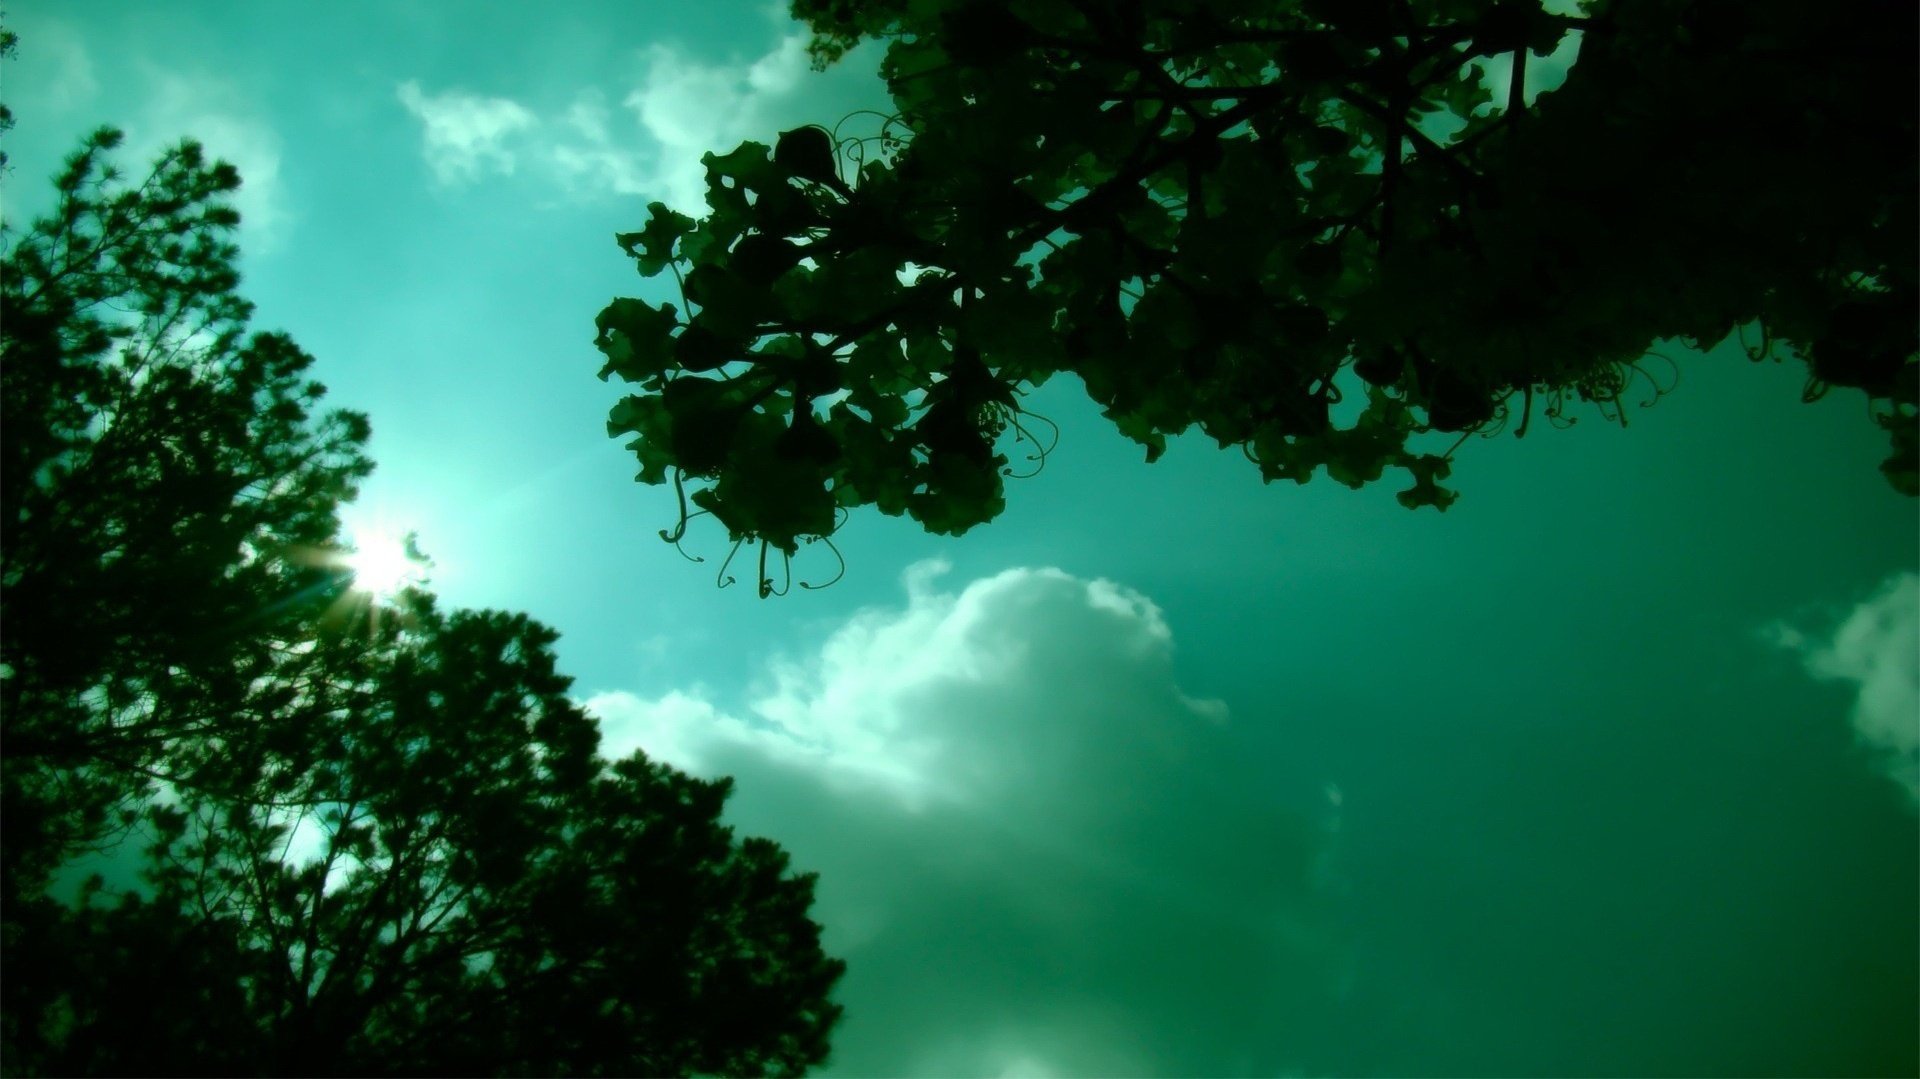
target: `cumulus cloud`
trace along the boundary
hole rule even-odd
[[[1341,961],[1316,882],[1334,806],[1276,790],[1250,764],[1223,704],[1185,695],[1172,676],[1173,636],[1158,607],[1130,588],[1047,569],[1015,569],[950,591],[939,588],[939,563],[909,571],[904,606],[857,613],[810,655],[772,665],[762,691],[737,716],[696,691],[649,699],[613,691],[589,699],[612,753],[637,748],[699,774],[737,777],[730,817],[743,831],[775,837],[819,877],[817,914],[850,969],[841,996],[848,1009],[831,1070],[849,1074],[1212,1074],[1286,1069],[1293,1043],[1334,998]]]
[[[434,94],[424,93],[416,81],[408,80],[397,87],[398,100],[422,125],[423,153],[437,180],[445,185],[475,180],[490,172],[511,176],[517,164],[516,136],[538,125],[533,112],[515,101],[500,97],[486,97],[453,89]]]
[[[1811,633],[1783,624],[1771,626],[1769,634],[1776,643],[1800,653],[1809,673],[1820,679],[1853,682],[1858,690],[1851,717],[1858,740],[1875,755],[1890,776],[1920,804],[1920,575],[1909,572],[1890,577],[1874,594],[1851,610],[1830,634]]]

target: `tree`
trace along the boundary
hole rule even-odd
[[[632,437],[641,482],[675,486],[681,522],[708,512],[761,555],[761,594],[776,590],[764,562],[832,533],[851,507],[909,515],[931,532],[957,534],[1000,513],[1010,454],[1044,458],[1021,396],[1056,372],[1071,372],[1150,461],[1190,426],[1243,451],[1266,479],[1305,482],[1319,470],[1354,488],[1404,469],[1406,506],[1447,508],[1451,447],[1473,434],[1572,422],[1581,401],[1624,425],[1628,404],[1673,388],[1649,346],[1675,336],[1704,347],[1740,332],[1757,361],[1792,351],[1809,364],[1808,398],[1837,385],[1865,390],[1895,446],[1883,469],[1896,488],[1915,494],[1917,225],[1911,5],[1864,0],[1592,0],[1575,14],[1521,0],[795,0],[821,66],[861,39],[882,39],[895,113],[858,139],[810,126],[706,158],[708,216],[698,221],[655,203],[643,230],[615,237],[645,277],[673,271],[676,302],[615,299],[596,321],[604,370],[639,388],[612,408],[609,433]],[[1564,85],[1528,104],[1522,77],[1496,102],[1481,67],[1508,57],[1515,71],[1577,33],[1580,56]]]
[[[813,876],[790,874],[785,854],[763,838],[738,841],[718,821],[730,784],[696,780],[637,755],[612,764],[596,756],[596,724],[569,701],[550,652],[555,633],[523,617],[490,612],[443,614],[417,593],[374,645],[356,625],[317,635],[302,659],[274,739],[217,748],[195,772],[204,782],[145,808],[149,889],[67,910],[43,903],[35,929],[9,955],[10,1058],[51,1074],[175,1071],[292,1074],[796,1074],[823,1060],[839,1009],[827,997],[843,966],[823,954],[809,911]]]
[[[517,614],[441,610],[417,588],[378,608],[351,588],[336,513],[369,470],[364,416],[317,412],[324,389],[303,377],[312,360],[282,334],[249,334],[232,245],[234,170],[183,142],[131,187],[107,163],[117,132],[92,134],[56,179],[56,206],[0,252],[0,525],[0,869],[0,1054],[9,1073],[389,1072],[641,1074],[796,1073],[824,1060],[839,1011],[829,998],[843,965],[823,953],[810,910],[813,885],[770,840],[736,837],[719,821],[730,783],[697,780],[645,759],[603,760],[594,721],[570,702],[548,629]],[[83,857],[145,850],[146,869],[133,887],[92,877],[76,906],[53,888]]]
[[[284,335],[246,332],[251,306],[237,295],[236,249],[226,236],[239,219],[227,199],[240,183],[231,165],[209,162],[191,141],[167,151],[140,185],[123,185],[107,157],[121,135],[105,128],[88,137],[55,180],[55,210],[19,235],[7,228],[0,263],[0,519],[6,531],[0,550],[0,735],[8,765],[0,782],[6,896],[31,892],[55,860],[110,831],[114,804],[142,798],[154,781],[193,782],[174,765],[182,739],[216,739],[256,721],[248,710],[253,684],[277,663],[276,653],[338,595],[338,566],[329,564],[340,506],[373,467],[361,451],[369,431],[364,416],[348,412],[313,414],[325,388],[303,377],[312,360]]]

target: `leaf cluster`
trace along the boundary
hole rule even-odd
[[[645,277],[673,271],[679,303],[618,299],[598,319],[603,373],[637,385],[608,424],[638,455],[642,483],[696,482],[690,501],[744,539],[783,550],[832,531],[836,510],[870,505],[955,535],[1003,509],[1004,431],[1022,437],[1020,395],[1060,370],[1075,374],[1119,430],[1157,458],[1170,436],[1195,428],[1247,455],[1266,480],[1305,482],[1320,470],[1355,488],[1396,469],[1413,478],[1402,503],[1446,508],[1451,451],[1424,450],[1425,437],[1528,430],[1536,411],[1563,426],[1583,401],[1614,421],[1672,389],[1647,351],[1665,337],[1710,345],[1751,324],[1809,362],[1809,397],[1835,385],[1863,389],[1896,439],[1889,478],[1911,492],[1916,395],[1915,108],[1902,77],[1915,16],[1897,5],[1598,0],[1569,15],[1510,0],[1126,0],[795,0],[822,65],[862,39],[881,39],[894,107],[879,154],[813,126],[706,158],[708,215],[697,221],[656,203],[643,231],[617,237]],[[1494,102],[1481,74],[1488,57],[1510,57],[1516,70],[1579,34],[1579,59],[1564,86],[1529,104],[1518,88]]]

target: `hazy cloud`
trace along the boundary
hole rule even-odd
[[[490,172],[511,176],[517,164],[516,136],[536,127],[538,122],[531,109],[504,97],[485,97],[454,89],[427,95],[416,81],[408,80],[397,87],[398,100],[422,123],[423,153],[437,180],[445,185],[473,181]]]
[[[561,184],[572,193],[642,194],[648,190],[651,182],[644,158],[637,148],[639,140],[630,117],[613,115],[597,89],[582,92],[563,114],[551,135],[551,146],[547,154]],[[617,125],[623,129],[618,137],[614,130]]]
[[[128,173],[134,175],[137,161],[142,169],[167,147],[189,137],[201,143],[210,158],[228,161],[238,169],[243,183],[233,200],[242,217],[241,244],[246,253],[257,255],[272,251],[284,238],[292,218],[281,170],[283,143],[279,133],[260,115],[258,108],[236,84],[208,75],[183,75],[155,68],[148,70],[147,106],[129,128]]]
[[[100,90],[93,63],[80,35],[68,23],[55,19],[32,22],[13,58],[7,60],[6,80],[10,103],[20,105],[20,90],[27,89],[27,98],[55,113],[64,113],[91,102]]]
[[[798,95],[808,71],[804,34],[787,34],[757,59],[704,63],[679,46],[655,43],[639,54],[640,76],[615,113],[596,90],[583,91],[546,131],[546,159],[553,164],[559,181],[572,193],[640,195],[694,215],[704,214],[705,171],[699,160],[707,151],[724,151],[749,138],[770,139],[780,125],[807,122],[799,117],[819,95]]]
[[[821,872],[818,910],[832,948],[850,961],[834,1069],[847,1074],[1212,1073],[1283,1070],[1288,1043],[1337,989],[1339,958],[1320,912],[1315,864],[1337,809],[1320,800],[1313,822],[1283,808],[1283,794],[1244,765],[1224,705],[1183,694],[1172,676],[1173,635],[1153,602],[1126,587],[1046,569],[1015,569],[950,592],[937,588],[940,563],[909,570],[904,607],[860,612],[830,635],[815,654],[772,665],[765,689],[736,717],[695,691],[650,700],[604,692],[586,703],[602,720],[609,752],[638,748],[701,774],[738,777],[730,818],[743,830],[779,839],[803,867]]]
[[[622,102],[632,112],[658,158],[646,181],[651,196],[687,213],[704,211],[704,170],[698,159],[707,151],[728,149],[747,138],[769,139],[776,124],[772,117],[782,100],[795,92],[809,68],[803,33],[783,36],[766,54],[746,63],[703,64],[675,48],[655,44],[644,53],[644,77]]]
[[[708,151],[727,151],[746,139],[772,140],[779,130],[837,115],[835,100],[864,100],[879,93],[873,72],[848,59],[821,75],[810,73],[804,34],[789,32],[756,57],[707,62],[677,44],[654,43],[638,53],[635,81],[615,106],[597,89],[583,90],[559,111],[540,112],[508,97],[482,98],[457,92],[429,95],[411,80],[399,88],[400,101],[424,124],[427,156],[442,183],[472,182],[491,172],[511,175],[519,166],[575,197],[630,195],[664,202],[690,215],[704,215],[705,170],[699,159]]]
[[[1777,643],[1800,653],[1809,673],[1818,678],[1852,682],[1859,688],[1851,719],[1861,743],[1875,753],[1891,776],[1920,804],[1920,575],[1909,572],[1890,577],[1875,594],[1852,609],[1830,634],[1812,634],[1782,623],[1769,628],[1769,636]]]

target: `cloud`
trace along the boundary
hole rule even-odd
[[[676,45],[655,43],[639,54],[639,79],[621,101],[622,112],[614,114],[596,90],[583,91],[548,129],[547,156],[561,185],[574,195],[639,195],[696,216],[704,214],[705,170],[699,159],[708,151],[725,151],[748,139],[769,140],[778,129],[820,119],[813,112],[822,90],[847,83],[850,78],[872,78],[854,64],[822,76],[810,76],[804,33],[782,35],[764,54],[749,60],[705,62]]]
[[[1806,670],[1817,679],[1853,682],[1858,687],[1851,718],[1858,740],[1875,755],[1888,774],[1920,804],[1920,576],[1908,571],[1887,579],[1876,593],[1850,611],[1829,636],[1808,633],[1785,624],[1770,626],[1767,634],[1775,643],[1801,654]]]
[[[258,108],[236,84],[213,76],[180,74],[152,68],[148,73],[147,106],[129,129],[129,161],[150,162],[164,148],[188,136],[200,142],[210,157],[231,162],[239,171],[243,185],[233,200],[242,217],[241,246],[250,256],[268,253],[282,242],[293,219],[281,173],[283,143],[279,133],[259,115]]]
[[[794,94],[809,69],[804,34],[784,35],[767,53],[747,63],[702,64],[676,48],[655,44],[644,53],[644,78],[623,100],[658,154],[644,184],[652,196],[684,212],[704,212],[704,169],[698,161],[706,151],[728,149],[747,138],[768,139],[780,101]]]
[[[557,131],[552,132],[547,157],[562,188],[577,194],[607,193],[631,195],[647,193],[653,182],[630,133],[616,139],[613,130],[616,121],[597,90],[583,91],[562,115]]]
[[[474,182],[491,172],[506,175],[526,163],[528,174],[576,199],[626,194],[664,202],[694,216],[705,214],[705,170],[699,159],[708,151],[727,151],[746,139],[771,140],[780,129],[830,118],[880,94],[878,79],[856,60],[845,59],[824,75],[810,73],[803,32],[780,35],[760,56],[710,62],[675,44],[655,43],[637,53],[634,78],[616,108],[596,89],[581,90],[563,109],[542,113],[509,98],[481,98],[452,92],[429,96],[413,81],[400,86],[401,101],[423,124],[427,155],[443,183]]]
[[[416,81],[410,80],[398,85],[397,98],[422,125],[424,156],[440,184],[471,182],[490,172],[513,175],[517,163],[516,136],[535,128],[539,124],[533,112],[515,101],[500,97],[484,97],[454,89],[431,95],[424,93]]]
[[[603,692],[585,703],[601,720],[609,753],[637,748],[699,774],[736,776],[732,823],[784,843],[800,866],[820,872],[816,915],[828,929],[828,945],[851,964],[840,996],[848,1008],[831,1070],[849,1074],[1207,1074],[1284,1069],[1290,1046],[1334,998],[1342,963],[1316,881],[1334,809],[1321,798],[1280,792],[1254,769],[1223,704],[1185,695],[1172,675],[1173,636],[1158,607],[1134,590],[1049,569],[1015,569],[944,592],[938,562],[908,571],[904,606],[857,613],[807,656],[770,665],[764,689],[736,716],[696,690],[649,699]],[[1318,820],[1283,806],[1315,804]]]
[[[100,90],[91,58],[79,34],[66,22],[51,19],[31,24],[17,49],[15,58],[9,60],[9,91],[19,86],[37,87],[37,102],[55,113],[66,113],[91,102]]]

